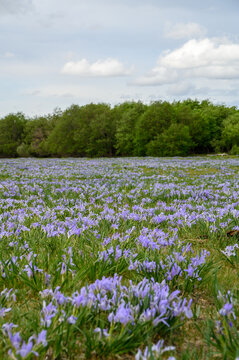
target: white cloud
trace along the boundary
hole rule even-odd
[[[167,38],[176,39],[181,39],[200,38],[206,35],[206,29],[202,26],[196,23],[191,22],[189,23],[179,23],[173,24],[167,23],[165,27],[165,31],[164,36]]]
[[[93,63],[89,63],[89,61],[85,59],[81,59],[80,61],[70,61],[66,63],[62,69],[62,73],[67,74],[85,76],[106,77],[123,76],[132,74],[132,68],[127,68],[120,62],[116,59],[108,58],[104,60],[98,60]]]
[[[11,52],[7,52],[3,53],[1,56],[0,54],[0,58],[9,59],[16,57],[15,56],[15,54]]]
[[[110,94],[108,89],[101,86],[89,85],[85,84],[81,85],[65,84],[59,83],[57,84],[48,84],[44,86],[41,86],[37,88],[29,88],[22,91],[22,95],[26,95],[41,98],[68,98],[74,101],[82,100],[86,103],[87,102],[112,101],[113,98],[114,88]]]
[[[18,13],[22,14],[26,12],[31,9],[32,9],[32,0],[0,0],[0,17],[1,15],[12,14],[18,14]]]
[[[168,87],[167,92],[169,95],[178,96],[182,96],[185,94],[195,95],[199,90],[192,84],[191,83],[182,81],[181,83],[177,84],[172,84],[169,86]]]
[[[71,98],[83,97],[89,90],[88,88],[84,86],[85,87],[70,85],[62,85],[60,84],[56,85],[52,85],[48,84],[50,85],[39,87],[41,88],[35,89],[28,89],[23,91],[22,94],[27,95],[31,95],[39,97],[73,97]]]
[[[160,85],[180,82],[184,79],[189,79],[192,81],[196,79],[200,79],[233,80],[239,77],[239,44],[230,42],[225,39],[214,39],[204,38],[206,39],[198,40],[194,39],[186,42],[183,46],[175,50],[164,52],[159,58],[156,67],[148,74],[139,78],[135,82],[135,84],[142,85]]]
[[[206,38],[198,41],[194,39],[187,42],[180,48],[162,56],[159,60],[159,66],[164,66],[177,69],[196,68],[210,66],[225,66],[238,64],[239,58],[239,44],[234,44],[229,42],[225,39],[212,39]]]
[[[45,64],[34,63],[15,61],[15,58],[10,55],[11,56],[6,56],[6,53],[5,56],[2,56],[2,61],[0,62],[1,72],[0,77],[5,77],[24,78],[31,78],[34,76],[40,76],[52,74],[56,71],[54,66],[48,66]]]

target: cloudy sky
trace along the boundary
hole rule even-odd
[[[222,103],[239,106],[239,0],[233,0],[98,0],[0,0],[0,116],[13,112],[22,111],[28,115],[46,114],[57,107],[64,109],[74,103],[81,105],[93,102],[105,102],[113,105],[124,101],[139,100],[147,103],[159,99],[171,101],[188,98],[209,99],[215,103]]]

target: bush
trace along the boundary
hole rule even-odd
[[[17,147],[17,154],[21,157],[26,157],[30,156],[28,146],[24,143],[23,143]]]
[[[235,145],[233,145],[233,146],[229,153],[231,154],[229,155],[239,155],[239,146]]]

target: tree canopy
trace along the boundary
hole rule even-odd
[[[223,105],[216,105],[207,100],[200,101],[189,99],[179,102],[155,101],[148,105],[138,102],[127,102],[111,107],[106,103],[88,104],[83,106],[73,105],[63,111],[56,109],[53,114],[28,119],[23,113],[10,114],[0,119],[0,157],[32,156],[39,157],[54,156],[61,157],[72,156],[89,157],[134,156],[181,156],[221,152],[227,152],[233,154],[239,154],[239,110],[235,107],[230,107]]]

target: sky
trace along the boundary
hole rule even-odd
[[[103,102],[113,105],[126,101],[141,101],[147,103],[158,100],[177,101],[189,98],[201,100],[208,99],[214,103],[239,106],[239,0],[233,0],[97,0],[0,0],[0,116],[19,111],[31,116],[51,113],[57,108],[65,109],[73,104],[85,105],[92,102],[96,103]]]

